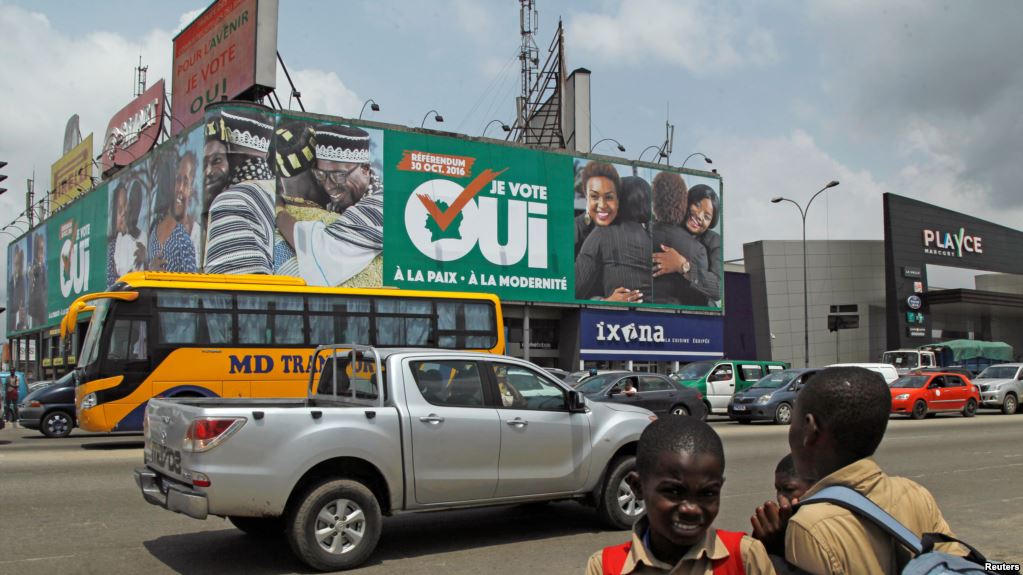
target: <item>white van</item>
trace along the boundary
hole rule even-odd
[[[884,379],[887,385],[899,378],[898,372],[894,365],[885,363],[840,363],[826,366],[827,367],[861,367],[879,373]]]

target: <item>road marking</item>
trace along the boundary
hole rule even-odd
[[[20,563],[29,562],[33,562],[57,559],[71,558],[77,556],[74,554],[69,555],[65,555],[49,556],[11,560],[0,560],[0,565]]]

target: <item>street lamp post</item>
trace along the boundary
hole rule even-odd
[[[652,149],[659,151],[659,156],[663,156],[663,152],[661,151],[663,146],[651,145],[646,148],[642,151],[637,159],[638,161],[642,161],[643,155],[648,151]]]
[[[372,99],[368,99],[363,105],[358,118],[360,121],[362,117],[367,105],[370,105],[370,110],[376,112],[380,111],[380,106]]]
[[[622,152],[626,151],[625,147],[619,142],[612,138],[605,138],[600,140],[591,146],[590,153],[592,153],[596,146],[603,142],[608,141],[614,142],[617,146],[618,151]]]
[[[485,127],[483,131],[480,136],[484,136],[488,128],[492,125],[496,123],[500,124],[503,131],[506,132],[511,132],[512,128],[508,125],[499,120],[495,119],[489,122]]]
[[[444,120],[442,116],[435,110],[431,110],[425,115],[421,124],[421,128],[424,128],[426,120],[430,117],[430,114],[434,114],[434,120],[439,123],[442,123]]]
[[[808,288],[807,265],[806,232],[806,215],[813,200],[824,191],[839,185],[838,180],[833,180],[813,195],[807,203],[805,208],[795,201],[784,197],[775,197],[771,199],[771,203],[778,203],[784,201],[790,202],[796,206],[800,213],[802,221],[802,238],[804,293],[804,342],[805,368],[810,368],[809,341],[808,331],[809,327],[808,314]]]
[[[684,168],[687,161],[693,157],[698,155],[703,157],[707,164],[712,164],[713,162],[711,158],[700,152],[695,152],[686,157],[681,166],[681,168]]]

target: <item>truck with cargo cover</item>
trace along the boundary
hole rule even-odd
[[[991,365],[1013,361],[1013,347],[1003,342],[960,339],[923,345],[915,349],[898,349],[884,352],[880,361],[895,366],[900,376],[914,370],[932,367],[962,367],[976,374]]]
[[[319,570],[349,569],[363,563],[373,551],[381,534],[382,516],[408,512],[569,499],[593,505],[604,522],[618,529],[629,528],[644,508],[624,478],[634,469],[636,448],[641,431],[655,418],[649,411],[627,405],[593,402],[528,361],[490,354],[428,349],[385,349],[345,344],[317,347],[307,398],[285,399],[159,398],[149,401],[144,420],[144,466],[135,469],[134,478],[147,502],[198,519],[220,515],[250,534],[284,534],[298,558]]]

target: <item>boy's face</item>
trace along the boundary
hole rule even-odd
[[[643,498],[650,527],[650,541],[654,554],[661,557],[671,556],[672,548],[691,546],[700,542],[718,514],[720,499],[720,492],[724,482],[722,461],[716,455],[684,453],[666,451],[661,454],[655,467],[650,473],[642,477],[634,473],[629,476],[629,483],[639,496]]]
[[[794,498],[802,498],[803,494],[811,487],[810,483],[798,477],[794,477],[786,473],[775,473],[775,484],[777,501],[781,504],[783,497],[790,501]]]

